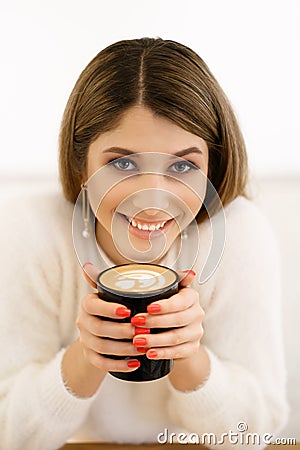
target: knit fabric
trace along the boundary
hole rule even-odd
[[[196,278],[192,286],[199,291],[201,305],[205,312],[203,343],[207,350],[211,365],[209,378],[202,386],[191,392],[176,391],[167,377],[153,382],[132,383],[119,380],[108,374],[95,394],[89,398],[78,398],[65,387],[61,372],[61,362],[65,349],[79,336],[75,324],[80,301],[84,295],[94,291],[85,280],[72,243],[72,225],[73,205],[66,201],[58,191],[12,199],[1,206],[0,255],[2,279],[0,290],[0,336],[1,348],[0,371],[0,449],[5,450],[55,450],[69,440],[129,443],[157,442],[157,435],[167,429],[169,433],[213,433],[219,436],[230,431],[237,432],[237,423],[246,422],[249,433],[277,435],[286,423],[288,411],[285,392],[285,371],[282,340],[281,309],[280,261],[277,243],[271,226],[254,203],[240,196],[224,208],[226,219],[226,240],[224,252],[219,265],[209,280],[200,285]],[[209,248],[211,233],[210,224],[208,220],[199,226],[200,245],[198,257],[193,268],[199,275]],[[223,445],[212,444],[211,448],[243,448],[228,442]],[[171,250],[163,262],[171,266]],[[251,447],[259,449],[265,446],[262,442]]]

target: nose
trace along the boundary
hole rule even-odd
[[[138,191],[133,194],[133,205],[140,210],[146,211],[145,210],[149,211],[149,215],[156,215],[160,210],[166,211],[169,209],[170,201],[169,199],[170,195],[169,193],[163,190],[159,189],[143,189]]]
[[[160,174],[156,173],[146,173],[141,176],[139,185],[143,188],[146,189],[160,189],[164,187],[165,183],[164,176]]]
[[[133,196],[133,203],[136,207],[145,211],[148,215],[153,216],[157,215],[161,210],[168,210],[170,202],[170,192],[167,190],[162,176],[155,174],[148,174],[141,177],[141,181],[136,188],[136,192]]]

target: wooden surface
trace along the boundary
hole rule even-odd
[[[70,444],[66,444],[61,450],[120,450],[163,450],[167,449],[172,450],[182,450],[186,448],[195,449],[206,449],[208,448],[201,445],[188,444],[182,445],[184,444],[152,444],[132,445],[124,444],[120,445],[116,444],[96,443],[74,443]],[[289,449],[300,450],[300,442],[295,445],[280,445],[285,449]],[[275,445],[270,445],[271,448],[275,447]]]
[[[61,450],[159,450],[157,449],[163,450],[167,449],[171,450],[183,450],[188,447],[188,448],[199,449],[208,449],[202,445],[184,444],[186,445],[180,444],[143,444],[139,445],[127,444],[109,444],[103,443],[99,444],[95,443],[74,443],[70,444],[66,444]]]

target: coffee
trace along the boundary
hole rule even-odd
[[[124,265],[116,266],[106,270],[100,274],[98,281],[100,286],[104,287],[105,290],[109,290],[112,292],[119,293],[119,295],[126,293],[134,294],[138,296],[142,296],[146,294],[154,295],[159,291],[170,288],[170,286],[177,282],[178,278],[176,272],[163,266],[151,264],[126,264]]]
[[[97,282],[99,297],[103,300],[122,304],[131,310],[131,316],[121,321],[130,322],[131,317],[139,313],[147,312],[147,306],[154,301],[167,298],[178,292],[178,275],[173,270],[163,266],[151,264],[127,264],[116,266],[106,270],[99,275]],[[111,372],[112,375],[118,378],[129,381],[148,381],[158,379],[168,374],[172,367],[172,360],[150,360],[145,355],[137,356],[141,363],[140,367],[133,372],[128,373],[118,372]],[[151,329],[151,333],[157,333],[166,331],[166,329]],[[125,357],[112,355],[104,355],[114,359],[122,359]]]

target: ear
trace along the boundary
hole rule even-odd
[[[97,286],[96,281],[100,273],[99,269],[94,265],[90,262],[86,262],[83,266],[83,274],[86,280],[93,288],[97,288]]]

